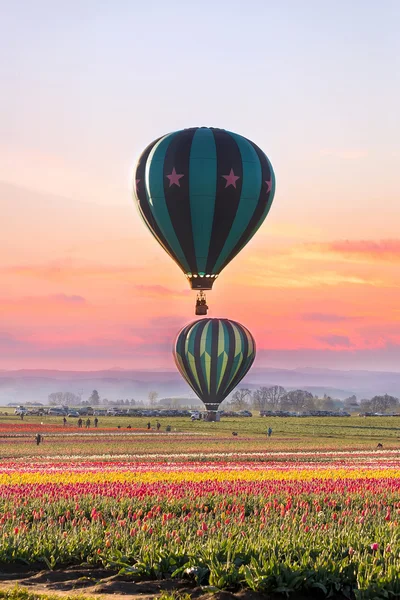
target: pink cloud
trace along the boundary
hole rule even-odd
[[[169,288],[158,284],[152,285],[139,284],[134,286],[134,289],[141,293],[141,295],[158,296],[164,297],[167,296],[176,296],[181,297],[182,295],[187,296],[194,292],[189,289],[181,290]]]
[[[82,296],[78,295],[69,295],[61,293],[60,294],[56,294],[48,296],[50,297],[48,298],[57,302],[65,303],[70,304],[82,304],[86,303],[86,299]]]
[[[332,347],[351,347],[352,343],[348,336],[338,335],[330,334],[332,335],[320,336],[314,338]]]
[[[0,272],[4,274],[28,277],[42,278],[51,280],[56,279],[61,279],[69,277],[87,277],[94,276],[98,277],[122,275],[132,278],[134,273],[143,270],[137,267],[133,268],[127,265],[80,264],[73,262],[59,262],[44,264],[27,264],[13,265],[0,268]]]
[[[306,321],[317,322],[325,322],[329,323],[338,322],[349,321],[354,320],[360,317],[355,317],[343,315],[332,313],[322,313],[314,312],[312,313],[305,313],[301,315],[302,320]]]
[[[368,240],[341,240],[318,244],[313,244],[307,245],[311,248],[314,248],[320,251],[332,252],[348,256],[367,256],[381,260],[386,260],[400,257],[400,239],[389,239],[380,241]]]

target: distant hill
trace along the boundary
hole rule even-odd
[[[89,396],[93,389],[97,389],[101,397],[111,400],[124,399],[146,400],[150,391],[157,391],[160,397],[186,396],[193,397],[193,392],[176,371],[154,371],[112,369],[97,371],[20,370],[13,371],[0,370],[0,404],[5,405],[11,402],[46,402],[49,393],[60,391],[69,391],[81,395],[83,400]],[[400,397],[400,372],[345,371],[308,368],[290,370],[282,369],[253,368],[241,385],[254,389],[262,385],[268,386],[278,384],[288,389],[302,388],[318,396],[325,394],[342,399],[355,393],[359,399],[385,393]]]

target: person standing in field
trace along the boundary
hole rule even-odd
[[[89,418],[86,420],[86,428],[89,429],[91,424],[91,422]]]
[[[40,435],[42,434],[37,433],[35,437],[36,443],[38,447],[43,440],[43,436]]]
[[[83,422],[81,418],[79,418],[78,421],[78,428],[82,428]]]
[[[67,424],[67,420],[65,416],[64,415],[63,422],[63,423],[64,428]]]
[[[267,433],[268,437],[271,437],[272,433],[272,429],[273,428],[269,427]]]
[[[94,427],[97,428],[98,426],[98,419],[99,418],[95,417],[94,422]]]

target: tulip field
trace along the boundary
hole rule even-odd
[[[215,431],[216,440],[221,435],[220,451],[213,445],[211,432],[178,431],[169,435],[148,433],[147,446],[139,446],[145,434],[138,430],[129,436],[116,434],[111,452],[95,452],[96,443],[83,435],[69,438],[69,452],[60,453],[59,438],[49,438],[37,449],[30,437],[9,437],[10,430],[0,435],[0,572],[3,565],[30,565],[36,569],[63,569],[72,565],[86,565],[107,570],[129,580],[185,580],[190,587],[208,592],[248,590],[254,592],[304,598],[325,597],[367,599],[400,597],[400,450],[395,443],[378,449],[373,441],[368,448],[358,446],[336,449],[309,439],[305,450],[287,441],[257,443],[256,434],[247,433],[247,444],[235,450],[230,439]],[[194,449],[201,440],[207,440],[212,450],[199,452]],[[118,444],[123,441],[123,451],[118,452]],[[92,443],[90,454],[84,443]],[[107,441],[111,434],[104,430]]]

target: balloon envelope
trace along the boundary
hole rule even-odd
[[[255,358],[255,342],[250,332],[243,326],[237,322],[226,319],[206,318],[194,322],[184,327],[179,333],[175,342],[174,355],[177,367],[183,377],[206,406],[207,410],[216,411],[219,405],[239,383],[249,370]]]
[[[266,155],[251,141],[237,134],[220,129],[202,127],[186,129],[168,134],[152,142],[139,158],[135,173],[135,196],[140,213],[145,223],[159,243],[180,267],[187,277],[193,289],[210,289],[221,271],[251,239],[267,216],[273,200],[275,189],[275,179],[272,167]]]

